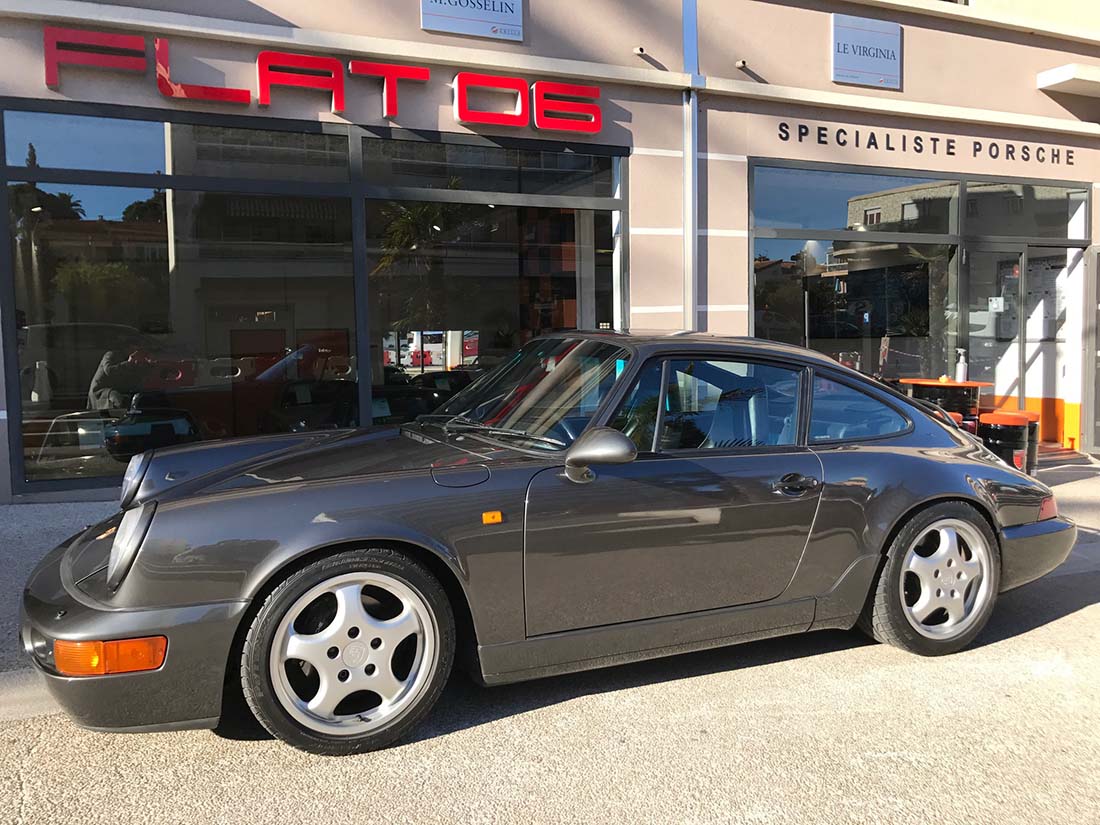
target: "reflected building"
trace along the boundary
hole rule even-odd
[[[757,241],[758,249],[798,246],[784,261],[758,253],[755,263],[756,330],[761,337],[801,344],[825,353],[850,366],[885,379],[955,377],[959,355],[966,361],[968,378],[990,384],[982,390],[982,404],[990,408],[1015,409],[1030,404],[1050,408],[1045,436],[1060,440],[1065,425],[1054,404],[1062,377],[1057,366],[1065,356],[1066,295],[1078,289],[1083,276],[1083,250],[1059,239],[1086,235],[1087,191],[1082,188],[972,179],[961,183],[932,180],[858,192],[869,176],[833,175],[832,188],[858,191],[845,198],[845,221],[835,240]]]

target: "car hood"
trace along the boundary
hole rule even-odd
[[[400,428],[375,431],[352,431],[292,440],[268,439],[275,450],[237,460],[242,451],[256,443],[248,439],[236,442],[219,462],[218,447],[211,445],[207,459],[211,465],[210,471],[171,487],[157,490],[157,499],[173,499],[189,495],[331,479],[417,471],[429,471],[438,482],[450,486],[468,486],[489,478],[489,464],[503,460],[528,458],[530,454],[485,442],[465,434],[444,435],[437,427],[410,424]],[[157,478],[173,477],[173,462],[190,454],[182,450],[157,453],[148,474]]]

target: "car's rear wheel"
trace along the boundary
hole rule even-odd
[[[989,524],[975,508],[962,502],[947,502],[922,510],[903,525],[888,549],[875,586],[859,622],[861,628],[875,639],[921,655],[940,655],[955,652],[969,645],[989,620],[999,588],[1000,560],[998,542]]]
[[[424,566],[409,556],[386,547],[344,552],[318,560],[292,574],[271,592],[252,622],[242,653],[241,678],[245,696],[256,718],[269,732],[300,749],[320,754],[346,754],[378,749],[392,744],[417,724],[436,702],[450,672],[455,650],[455,624],[450,604],[440,584]]]

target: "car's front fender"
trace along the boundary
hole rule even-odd
[[[487,480],[472,487],[443,487],[426,471],[307,483],[291,483],[177,499],[160,503],[149,532],[131,571],[111,600],[112,607],[137,608],[250,600],[289,566],[306,556],[340,546],[403,543],[413,552],[431,553],[441,559],[466,594],[480,642],[508,641],[523,637],[523,518],[527,482],[538,466],[494,467]],[[501,523],[484,524],[482,514],[487,511],[501,511]]]

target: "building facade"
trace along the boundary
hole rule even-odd
[[[1096,282],[1094,190],[1100,178],[1100,38],[1062,22],[1022,19],[1010,3],[964,6],[937,0],[860,0],[794,3],[768,0],[404,0],[125,2],[0,0],[0,195],[9,226],[0,236],[0,371],[0,500],[110,496],[131,454],[149,446],[315,428],[396,423],[427,411],[516,346],[545,331],[574,328],[692,329],[769,338],[807,345],[884,379],[954,375],[961,356],[972,379],[988,382],[984,406],[1041,410],[1043,439],[1078,449],[1096,448]]]

